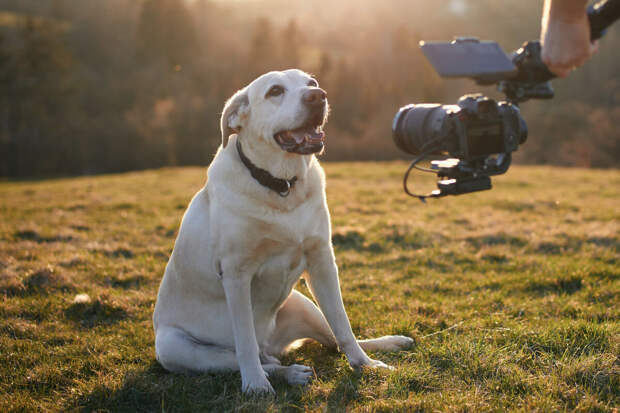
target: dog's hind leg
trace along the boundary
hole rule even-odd
[[[276,320],[276,329],[269,342],[268,353],[276,355],[281,353],[296,340],[307,338],[313,339],[328,347],[336,347],[336,341],[327,321],[318,307],[308,298],[294,289],[278,312]],[[396,351],[408,348],[414,343],[410,337],[395,335],[357,341],[364,351]]]
[[[326,346],[335,348],[337,344],[332,332],[325,318],[317,306],[310,299],[294,289],[290,295],[278,311],[276,319],[276,328],[268,343],[267,348],[268,354],[277,355],[285,351],[296,340],[308,338],[313,339]]]
[[[239,370],[238,362],[234,351],[218,346],[199,342],[184,331],[175,327],[163,326],[159,326],[156,333],[155,346],[157,359],[166,370],[174,372],[195,372]]]
[[[414,340],[408,337],[399,335],[391,335],[387,336],[383,336],[378,338],[362,340],[357,341],[364,351],[397,351],[409,348],[414,344]]]
[[[239,371],[239,365],[234,351],[221,347],[198,342],[182,330],[172,327],[160,327],[157,332],[156,341],[156,351],[157,359],[166,370],[179,373],[216,371]],[[306,366],[295,364],[288,366],[282,366],[276,358],[269,357],[265,360],[261,360],[263,364],[261,366],[268,375],[279,376],[285,379],[289,384],[300,385],[307,383],[313,375],[313,369]]]

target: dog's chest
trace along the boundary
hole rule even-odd
[[[247,258],[249,262],[257,263],[257,267],[252,283],[252,303],[256,311],[267,317],[274,312],[290,294],[295,284],[307,267],[306,255],[310,249],[316,246],[321,234],[326,230],[318,223],[316,210],[309,208],[299,208],[288,213],[268,214],[247,221],[246,234],[257,234],[256,238],[248,237],[248,241],[252,239]]]
[[[296,282],[306,268],[306,259],[304,255],[303,246],[302,242],[276,243],[267,241],[272,246],[266,254],[259,258],[261,262],[260,266],[252,283],[252,287],[253,303],[268,308],[276,308],[280,306],[288,296]]]

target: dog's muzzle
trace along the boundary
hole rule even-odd
[[[312,110],[310,115],[306,121],[299,127],[291,130],[284,130],[274,134],[274,139],[284,151],[302,154],[309,154],[321,152],[323,150],[326,136],[323,130],[323,123],[325,116],[325,105],[321,108]]]

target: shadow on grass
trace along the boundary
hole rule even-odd
[[[596,237],[582,238],[571,236],[563,236],[560,241],[550,242],[542,242],[533,250],[537,253],[547,255],[559,255],[569,253],[579,252],[585,247],[589,245],[593,245],[597,247],[610,249],[616,253],[620,251],[620,239],[613,237]]]
[[[362,251],[377,254],[395,249],[416,250],[433,246],[434,239],[442,240],[441,234],[429,234],[427,231],[404,228],[400,228],[396,226],[391,226],[381,230],[381,237],[378,241],[371,242],[366,235],[358,231],[349,231],[343,234],[336,233],[332,237],[332,243],[337,249]]]
[[[332,242],[335,248],[343,250],[348,250],[365,251],[373,253],[379,253],[384,251],[384,247],[377,243],[372,243],[368,244],[364,235],[357,231],[349,231],[344,234],[334,234],[332,237]]]
[[[74,240],[74,237],[70,235],[43,236],[36,231],[29,229],[18,231],[13,233],[15,240],[32,241],[39,243],[66,242]]]
[[[114,288],[119,288],[124,290],[133,289],[139,289],[142,285],[148,284],[149,280],[141,274],[136,275],[127,277],[117,277],[113,276],[107,277],[104,281],[105,284]]]
[[[274,404],[274,399],[267,397],[252,397],[241,394],[241,380],[238,372],[191,375],[170,373],[163,369],[157,361],[152,360],[150,364],[142,368],[127,372],[118,386],[113,383],[99,385],[90,392],[70,401],[64,410],[84,412],[100,411],[119,412],[152,412],[157,411],[176,412],[211,411],[215,412],[238,411],[264,411],[270,404]]]
[[[524,288],[525,293],[532,293],[540,295],[557,294],[565,294],[570,295],[575,293],[582,289],[583,285],[582,277],[574,275],[572,276],[563,276],[552,279],[536,280],[528,282]]]
[[[521,248],[527,245],[527,241],[521,238],[505,234],[506,233],[499,233],[495,234],[481,236],[476,236],[468,237],[464,240],[476,249],[480,249],[485,246],[504,245]]]
[[[362,398],[359,392],[360,385],[361,373],[356,371],[352,371],[347,374],[342,375],[336,382],[334,387],[327,397],[327,411],[346,411],[352,401],[359,400]]]
[[[63,411],[78,411],[82,412],[101,411],[119,412],[124,411],[157,411],[162,410],[162,395],[166,388],[170,387],[170,380],[167,380],[165,370],[154,360],[145,368],[132,371],[126,374],[120,387],[116,388],[112,385],[99,385],[90,392],[70,401]]]
[[[48,295],[55,292],[70,292],[75,291],[74,285],[70,282],[68,277],[61,272],[56,271],[53,267],[47,266],[36,271],[21,279],[16,276],[0,276],[0,294],[10,297],[18,296],[22,297],[36,295]]]
[[[579,212],[579,207],[565,203],[540,201],[532,202],[515,201],[505,200],[496,200],[490,202],[493,207],[511,212],[532,212],[536,210],[541,211],[547,209],[551,209],[572,212]]]
[[[90,328],[100,325],[105,325],[114,324],[129,317],[127,311],[123,308],[115,304],[104,299],[99,299],[93,302],[83,303],[74,303],[64,310],[64,314],[66,318],[73,321],[81,327]]]
[[[305,401],[309,387],[289,385],[284,379],[276,377],[269,378],[276,392],[276,397],[245,396],[241,391],[241,380],[239,372],[200,374],[179,374],[166,372],[156,360],[152,360],[148,365],[129,371],[122,378],[120,383],[112,381],[99,384],[89,392],[71,400],[62,410],[84,412],[99,411],[122,412],[142,412],[165,411],[169,412],[208,411],[218,412],[241,411],[253,412],[272,411],[304,411]],[[320,380],[335,384],[326,396],[329,411],[345,409],[350,402],[361,399],[358,389],[363,384],[364,374],[348,369],[344,369],[342,355],[334,350],[330,350],[315,343],[308,343],[304,347],[283,357],[283,365],[302,364],[314,367]]]

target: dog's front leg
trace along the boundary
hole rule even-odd
[[[251,300],[251,286],[252,274],[235,271],[224,271],[222,282],[225,293],[227,304],[232,326],[235,343],[235,349],[242,379],[242,390],[247,393],[275,393],[260,362],[259,349],[257,342]]]
[[[308,252],[309,273],[306,279],[312,294],[326,318],[341,351],[345,353],[351,366],[356,368],[362,366],[391,368],[381,361],[371,359],[360,346],[353,333],[343,303],[339,284],[338,269],[336,265],[333,250],[328,241]]]

